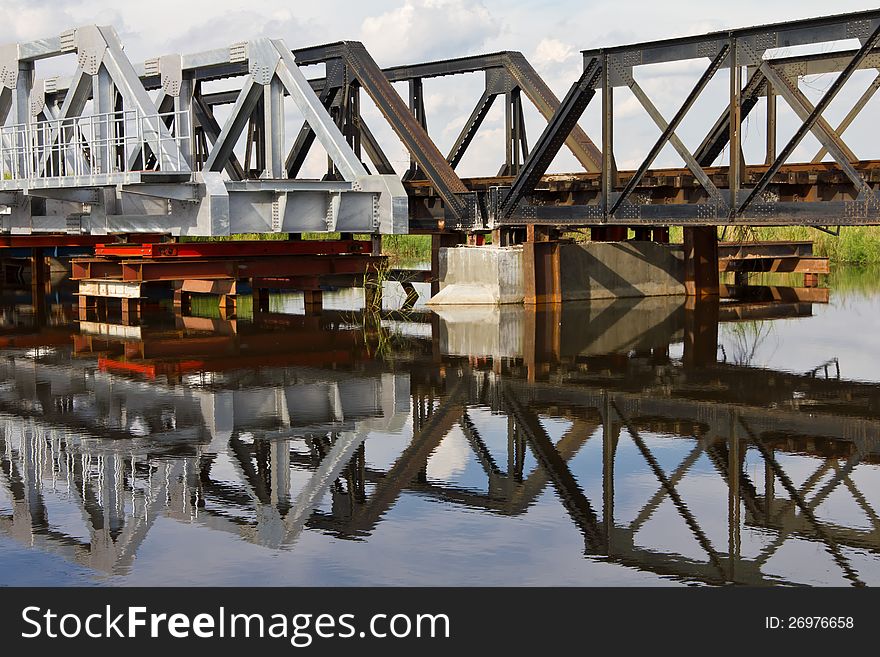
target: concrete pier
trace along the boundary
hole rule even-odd
[[[576,243],[560,241],[535,241],[512,247],[473,247],[461,246],[439,249],[439,292],[428,302],[434,306],[457,305],[474,305],[529,304],[581,300],[663,296],[683,296],[687,293],[686,280],[685,253],[680,245],[669,245],[646,241]],[[714,289],[717,295],[717,264]]]
[[[487,246],[475,247],[457,246],[439,249],[438,268],[439,290],[428,303],[434,305],[488,305],[523,303],[524,289],[522,247],[503,247]]]

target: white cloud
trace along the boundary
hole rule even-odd
[[[469,2],[465,0],[405,0],[404,4],[382,14],[365,18],[362,25],[361,37],[367,47],[380,64],[412,62],[473,54],[480,51],[486,42],[500,33],[499,22],[482,4]]]
[[[532,63],[537,67],[542,67],[550,65],[563,63],[578,55],[578,51],[571,45],[563,42],[555,38],[545,38],[540,41],[535,49]]]

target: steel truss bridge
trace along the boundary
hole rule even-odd
[[[798,374],[687,358],[687,348],[695,333],[712,334],[712,327],[693,327],[685,311],[619,299],[603,310],[619,320],[563,352],[536,333],[538,354],[557,352],[535,382],[527,358],[473,359],[444,355],[438,340],[412,339],[393,368],[365,352],[362,337],[338,320],[258,314],[251,323],[181,317],[176,328],[155,331],[88,322],[63,343],[61,326],[28,334],[16,331],[0,365],[0,482],[12,511],[0,516],[0,529],[10,537],[107,574],[126,573],[157,516],[236,536],[269,549],[292,545],[303,531],[322,531],[343,539],[364,540],[377,533],[402,496],[415,494],[500,516],[525,516],[548,488],[583,537],[583,555],[685,581],[760,585],[794,581],[776,571],[771,558],[787,545],[807,541],[822,547],[810,557],[855,586],[866,582],[858,559],[880,555],[880,519],[863,487],[880,459],[880,392],[877,385],[845,380],[834,367]],[[431,453],[459,431],[485,476],[483,483],[430,476]],[[645,529],[666,503],[683,522],[680,538],[692,537],[696,551],[654,543]],[[719,530],[718,509],[708,515],[687,482],[695,469],[725,489],[726,530]],[[387,468],[371,459],[371,431],[408,435]],[[634,508],[626,481],[633,471],[632,457],[621,458],[624,443],[657,487]],[[199,375],[165,376],[159,365],[174,360],[182,345],[204,361]],[[268,335],[273,335],[278,366],[246,371]],[[835,493],[865,518],[859,522],[851,512],[828,520],[821,505]],[[587,475],[571,461],[598,442],[596,475]],[[329,363],[346,349],[354,358],[331,372],[309,359],[324,349]],[[124,353],[128,362],[155,365],[155,372],[116,369],[103,363]],[[669,343],[684,338],[686,354],[682,362],[668,359]],[[621,352],[607,353],[608,333],[617,333]],[[542,417],[567,422],[560,436]],[[642,313],[643,332],[633,332],[634,314]],[[491,435],[484,434],[487,416],[495,419]],[[73,529],[70,512],[85,525]],[[500,449],[496,428],[504,426]]]
[[[722,225],[794,224],[819,226],[880,223],[880,166],[844,141],[843,135],[880,86],[879,73],[836,127],[822,116],[856,71],[880,68],[880,11],[876,10],[585,51],[583,72],[560,101],[519,52],[504,52],[380,69],[361,43],[345,42],[292,50],[280,40],[261,38],[195,54],[171,54],[132,64],[112,27],[84,26],[51,38],[0,47],[0,202],[10,209],[2,218],[3,232],[165,233],[202,236],[249,232],[357,232],[379,234],[448,230],[479,232],[511,227]],[[434,78],[484,72],[485,86],[451,149],[444,156],[429,133],[423,83]],[[618,170],[615,157],[615,93],[629,90],[660,134],[635,170]],[[455,171],[496,99],[505,106],[505,159],[499,169],[465,180]],[[674,114],[666,117],[636,79],[644,66],[697,61],[706,67],[693,87],[682,87],[682,75],[663,79],[685,100]],[[677,133],[712,80],[727,77],[729,93],[709,131],[695,148],[688,148]],[[360,114],[365,93],[409,153],[408,171],[396,173],[382,144]],[[743,121],[764,114],[767,147],[761,162],[748,162],[742,151]],[[74,53],[77,64],[70,77],[37,77],[38,62]],[[328,154],[328,173],[320,180],[302,178],[303,163],[315,143]],[[777,104],[780,97],[798,118],[794,134],[778,145]],[[548,120],[543,132],[529,145],[523,111],[526,99]],[[803,77],[824,73],[836,76],[815,104],[802,91]],[[601,105],[601,133],[592,139],[577,123],[591,102]],[[572,152],[582,171],[549,175],[550,165],[563,146]],[[808,133],[822,145],[810,162],[792,162],[792,154]],[[652,168],[660,152],[671,146],[685,166],[676,169]],[[299,67],[324,66],[324,78],[308,80]],[[303,123],[288,142],[284,123],[295,115]],[[392,84],[408,83],[407,100]],[[722,152],[735,154],[721,165]]]

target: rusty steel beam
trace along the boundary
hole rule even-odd
[[[383,256],[346,255],[342,256],[317,256],[261,257],[226,259],[182,259],[124,260],[120,263],[122,280],[139,282],[156,281],[230,279],[243,279],[336,274],[365,274],[385,260]]]
[[[825,274],[830,273],[830,262],[828,258],[815,256],[792,256],[788,257],[753,257],[744,259],[728,258],[718,258],[718,272],[763,272],[786,273],[808,273]]]
[[[99,257],[138,258],[235,258],[269,256],[371,254],[371,242],[363,240],[252,240],[246,241],[203,242],[168,242],[156,244],[131,245],[127,244],[100,244],[95,249],[95,255]]]

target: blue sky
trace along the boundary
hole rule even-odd
[[[261,36],[283,38],[291,48],[346,39],[362,40],[380,65],[402,64],[506,49],[522,51],[560,97],[580,72],[582,49],[738,27],[871,8],[866,3],[841,0],[832,4],[813,0],[790,3],[744,0],[733,5],[727,2],[630,2],[554,0],[533,1],[501,0],[381,0],[367,3],[342,0],[299,2],[268,0],[250,4],[225,0],[199,1],[161,0],[110,3],[93,0],[34,1],[6,0],[0,7],[7,42],[53,35],[74,26],[92,23],[113,24],[119,32],[131,59],[136,61],[173,52],[195,52]],[[426,83],[428,125],[442,150],[452,143],[481,91],[482,81],[475,75]],[[616,153],[621,167],[636,166],[657,135],[656,128],[626,91],[616,98],[619,115],[616,125]],[[700,61],[646,74],[641,83],[667,117],[673,114],[689,89],[687,78],[696,79],[706,64]],[[498,103],[460,169],[464,175],[490,174],[503,156],[503,114]],[[714,121],[719,108],[708,100],[694,108],[695,120],[682,124],[680,135],[687,145],[698,144],[706,123]],[[406,154],[369,106],[364,112],[397,167],[406,168]],[[834,124],[871,79],[867,71],[829,109],[826,116]],[[756,114],[747,128],[755,145],[746,144],[747,157],[757,158],[764,130]],[[868,112],[846,133],[855,144],[870,129]],[[598,126],[595,108],[589,108],[581,124],[597,140]],[[526,110],[531,142],[544,124],[535,111]],[[557,170],[576,170],[575,161],[563,153],[553,167]],[[817,146],[810,136],[796,155],[809,159]],[[677,156],[668,150],[661,154],[657,164],[678,165]],[[787,122],[784,107],[780,119],[780,144],[794,122]],[[803,89],[810,95],[827,87],[828,79]],[[721,95],[710,87],[706,96],[721,101]],[[860,153],[862,160],[880,154]]]

